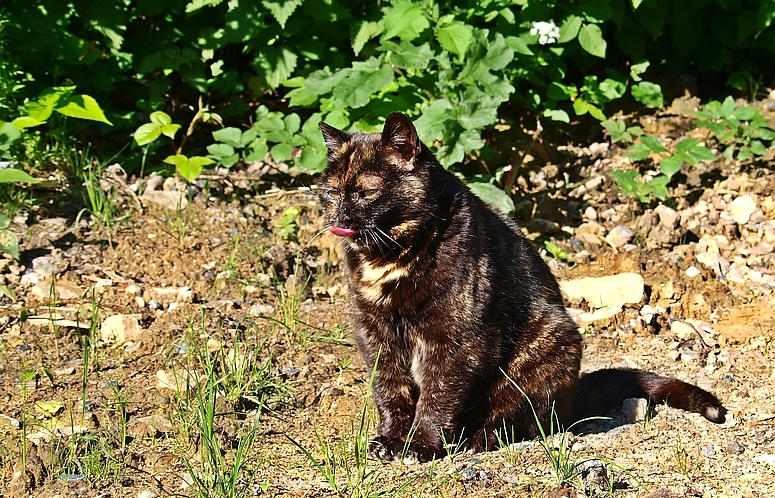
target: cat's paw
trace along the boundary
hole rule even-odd
[[[372,439],[369,442],[368,452],[371,457],[382,460],[395,460],[401,457],[405,444],[403,440],[390,438],[383,436],[377,436]]]

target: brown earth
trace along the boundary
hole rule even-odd
[[[200,197],[185,211],[150,206],[121,225],[110,241],[99,230],[74,232],[71,223],[41,214],[26,223],[22,264],[6,261],[1,270],[19,300],[3,298],[0,336],[0,494],[11,496],[139,496],[194,495],[186,462],[199,469],[208,456],[203,428],[195,423],[196,400],[186,396],[205,384],[204,373],[209,360],[220,384],[213,441],[219,444],[228,468],[255,421],[255,438],[236,486],[250,496],[398,496],[775,496],[775,376],[773,295],[766,283],[732,282],[697,261],[703,234],[718,238],[720,223],[696,229],[697,241],[650,244],[642,222],[652,211],[617,197],[604,171],[624,161],[618,148],[597,155],[580,152],[561,167],[583,178],[606,177],[593,191],[563,190],[554,199],[532,194],[532,205],[518,213],[538,246],[550,237],[579,261],[550,263],[560,280],[634,272],[645,277],[645,297],[609,319],[585,325],[585,371],[609,366],[643,369],[677,377],[713,391],[729,409],[728,422],[717,426],[696,415],[657,405],[645,421],[629,424],[620,419],[593,422],[538,444],[505,443],[500,450],[482,454],[458,454],[424,465],[364,461],[359,446],[376,423],[368,387],[369,375],[351,342],[347,296],[336,241],[330,234],[320,234],[314,195],[307,190],[273,191],[231,203]],[[728,239],[732,253],[765,241],[764,223],[775,219],[771,206],[775,176],[767,169],[711,164],[719,179],[700,187],[700,196],[678,196],[672,207],[687,214],[702,201],[725,214],[731,198],[755,193],[760,217],[739,225]],[[642,240],[628,248],[572,240],[590,220],[588,207],[594,207],[606,232],[621,224],[631,227]],[[100,328],[110,315],[133,315],[124,340],[120,345]],[[561,232],[533,229],[532,219],[551,201]],[[670,322],[675,320],[701,320],[710,331],[698,337],[681,336]],[[771,251],[746,264],[765,276],[775,274]],[[551,454],[572,471],[563,479],[552,466]],[[563,178],[544,168],[549,188]],[[287,223],[280,221],[291,207],[299,210]],[[593,469],[572,473],[575,462]],[[647,305],[659,309],[649,323]],[[522,188],[539,190],[529,177]],[[690,266],[699,269],[699,276],[687,276]],[[703,219],[699,212],[684,221]],[[601,467],[608,480],[594,473]]]

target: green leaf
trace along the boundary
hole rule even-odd
[[[21,138],[21,133],[14,124],[0,121],[0,151],[6,152],[17,141]]]
[[[233,148],[242,148],[241,138],[242,134],[241,130],[235,127],[228,127],[212,132],[212,135],[215,140],[224,144],[227,144]],[[234,153],[233,149],[229,153],[224,155],[230,155]]]
[[[201,174],[204,166],[215,164],[215,161],[210,158],[201,156],[194,156],[189,158],[187,167],[182,170],[179,166],[178,171],[187,181],[192,182]]]
[[[31,116],[22,116],[13,120],[12,123],[14,127],[19,130],[35,127],[41,125],[45,123],[45,121],[41,121]]]
[[[523,39],[519,37],[513,36],[509,36],[505,38],[506,45],[512,49],[516,52],[523,55],[532,56],[534,55],[534,53]]]
[[[601,121],[605,121],[606,117],[600,108],[592,104],[581,98],[577,98],[573,103],[574,110],[578,116],[588,113],[595,118]]]
[[[295,0],[275,1],[263,0],[262,3],[265,8],[270,11],[270,12],[280,25],[284,31],[285,26],[288,19],[293,13],[303,2],[303,0]]]
[[[173,140],[177,132],[180,128],[180,125],[176,124],[168,124],[159,127],[160,133],[169,138]]]
[[[391,66],[387,64],[380,64],[376,58],[372,58],[365,62],[354,62],[352,69],[348,75],[333,91],[333,96],[339,107],[348,108],[359,108],[368,105],[374,93],[390,84],[394,81],[394,72]]]
[[[467,50],[473,39],[473,28],[469,25],[463,23],[459,21],[454,22],[438,28],[435,31],[436,38],[442,48],[457,55],[462,61]]]
[[[296,67],[298,58],[296,54],[285,46],[280,48],[270,47],[265,48],[256,56],[256,62],[263,71],[265,80],[270,89],[274,89],[278,87],[291,76]]]
[[[378,50],[390,50],[389,62],[394,65],[404,69],[416,69],[425,70],[434,59],[435,55],[428,42],[416,47],[409,42],[402,42],[398,44],[391,42],[383,42]]]
[[[389,40],[390,38],[397,37],[405,41],[410,41],[416,38],[426,29],[430,27],[430,23],[426,17],[421,7],[408,0],[399,0],[390,7],[384,9],[384,32],[382,36],[382,40]]]
[[[172,155],[166,157],[162,162],[173,165],[177,167],[186,166],[188,162],[188,157],[182,154],[178,154]]]
[[[468,184],[469,189],[478,197],[495,208],[508,216],[512,215],[515,211],[515,206],[513,201],[509,195],[502,189],[490,183],[480,182],[473,182]]]
[[[292,113],[287,115],[283,118],[284,124],[284,128],[288,133],[293,134],[297,133],[299,131],[301,123],[300,118],[297,113]]]
[[[146,123],[137,128],[133,135],[135,139],[139,146],[143,146],[153,142],[161,135],[161,130],[159,126],[153,123]]]
[[[256,140],[247,147],[246,152],[244,156],[244,160],[249,163],[260,162],[264,161],[265,157],[268,152],[268,147],[266,143]]]
[[[210,155],[214,156],[221,161],[224,158],[231,156],[235,154],[235,150],[232,146],[225,143],[217,143],[206,146],[206,149]]]
[[[561,109],[545,109],[542,114],[542,115],[551,119],[555,121],[567,123],[571,122],[567,112]]]
[[[325,154],[322,154],[310,148],[303,148],[301,155],[294,168],[296,170],[300,170],[305,171],[311,174],[314,174],[323,172],[325,168]]]
[[[105,116],[102,110],[94,98],[88,95],[74,95],[68,97],[59,103],[55,108],[56,111],[66,116],[81,119],[98,121],[109,125],[113,125]]]
[[[660,108],[664,105],[664,99],[661,86],[655,83],[644,81],[640,81],[639,83],[631,88],[631,93],[634,99],[647,107]]]
[[[17,260],[20,258],[19,247],[19,239],[17,235],[13,232],[9,230],[3,229],[0,232],[0,250],[9,254],[15,259]]]
[[[607,44],[602,35],[602,31],[598,25],[594,24],[585,24],[578,33],[578,39],[581,46],[585,51],[596,57],[605,58],[606,52]]]
[[[11,183],[24,183],[35,184],[40,183],[40,181],[21,170],[10,168],[0,169],[0,184]]]
[[[756,108],[748,106],[743,106],[735,109],[732,113],[734,117],[741,121],[749,121],[755,118],[760,112]]]
[[[284,162],[290,159],[292,155],[294,148],[291,144],[284,143],[280,143],[275,145],[271,148],[270,153],[275,162]]]
[[[652,136],[648,135],[642,135],[641,140],[651,151],[655,153],[659,153],[668,152],[667,150],[661,143],[658,139]]]
[[[357,57],[367,42],[383,32],[383,24],[379,22],[363,22],[360,26],[356,35],[352,43],[352,47],[355,54]]]
[[[644,61],[644,62],[633,64],[630,69],[630,76],[633,81],[638,82],[642,81],[642,78],[639,76],[647,70],[650,65],[650,61]]]
[[[611,78],[607,78],[600,83],[598,88],[601,94],[609,101],[619,99],[625,94],[627,87],[626,82]]]
[[[166,113],[162,111],[155,111],[150,114],[150,122],[159,126],[163,126],[170,125],[172,122],[171,117]]]
[[[664,174],[669,178],[670,178],[680,171],[682,165],[682,161],[678,158],[673,156],[669,156],[664,158],[659,164],[660,171]]]
[[[719,112],[719,118],[727,118],[733,115],[735,108],[735,102],[733,96],[727,96],[723,103],[721,105]]]
[[[571,41],[578,36],[582,25],[582,20],[580,16],[571,15],[565,19],[560,27],[560,35],[557,43],[566,43]]]
[[[569,256],[565,251],[563,251],[561,247],[554,243],[549,240],[545,240],[544,245],[547,251],[550,255],[556,259],[560,259],[567,260]]]
[[[651,153],[651,149],[644,143],[639,143],[630,145],[624,155],[636,161],[644,160],[649,157]]]
[[[758,140],[753,140],[750,144],[750,149],[753,154],[761,156],[765,155],[767,152],[767,148],[763,144],[763,143]]]
[[[422,141],[429,144],[444,137],[445,121],[449,119],[451,115],[451,111],[454,107],[451,101],[447,98],[443,98],[434,101],[424,109],[422,115],[413,122]]]

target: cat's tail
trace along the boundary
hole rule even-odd
[[[594,416],[605,416],[612,410],[621,408],[622,402],[628,398],[648,398],[655,404],[665,403],[669,406],[700,414],[710,421],[716,423],[724,423],[727,411],[718,399],[712,394],[698,387],[673,378],[660,376],[647,372],[612,369],[605,369],[582,375],[578,384],[578,395],[574,405],[574,420],[580,420]]]

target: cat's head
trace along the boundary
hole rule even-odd
[[[410,239],[422,228],[423,220],[428,216],[429,190],[428,164],[421,157],[424,149],[411,120],[401,113],[392,113],[387,119],[382,133],[367,134],[361,133],[350,134],[324,123],[319,123],[328,151],[326,169],[318,183],[319,200],[329,231],[345,239],[347,248],[374,257],[395,257],[405,250]]]

